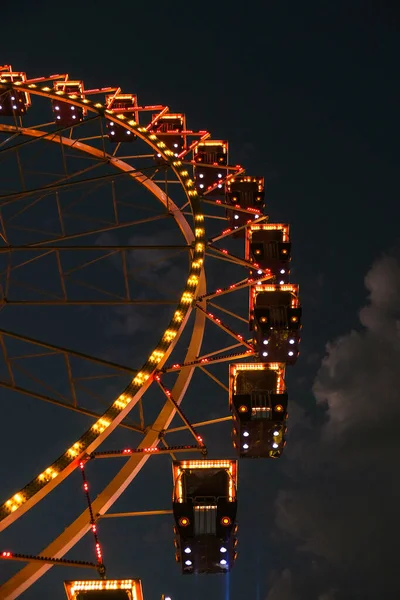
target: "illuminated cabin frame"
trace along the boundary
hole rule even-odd
[[[158,114],[152,114],[152,124],[151,132],[157,133],[155,126],[162,125],[168,123],[168,121],[180,121],[180,125],[181,129],[177,129],[166,131],[158,131],[159,135],[171,135],[169,136],[178,135],[183,135],[186,131],[186,116],[182,113],[165,113],[158,116]]]
[[[157,137],[159,139],[164,142],[169,149],[174,152],[175,156],[177,157],[187,152],[186,118],[186,117],[183,113],[164,113],[159,116],[156,114],[152,114],[152,125],[151,130]],[[168,121],[179,121],[179,128],[163,131],[156,128],[160,126],[168,125]],[[173,138],[179,138],[181,147],[175,148],[171,147],[170,144]]]
[[[185,502],[182,483],[182,476],[186,470],[209,469],[222,469],[226,470],[229,476],[229,487],[227,497],[228,502],[236,502],[237,474],[237,461],[233,460],[188,460],[186,461],[174,461],[172,466],[173,472],[173,502],[181,504]]]
[[[66,581],[64,583],[66,593],[68,600],[78,600],[78,596],[81,592],[96,591],[96,592],[101,591],[122,590],[126,591],[127,600],[143,600],[143,596],[141,580],[137,579],[102,580],[96,579],[98,580],[88,580]]]
[[[282,394],[286,392],[285,375],[285,363],[263,363],[233,363],[229,365],[229,406],[232,410],[233,397],[236,393],[236,379],[239,372],[259,370],[267,371],[274,371],[278,373],[276,389],[273,391],[277,394]]]
[[[219,167],[222,166],[226,166],[228,163],[228,142],[221,140],[204,140],[197,143],[193,150],[193,158],[197,166],[197,162],[201,165]],[[226,156],[226,160],[224,163],[215,161],[205,162],[201,161],[197,161],[196,158],[201,152],[205,153],[207,152],[211,153],[211,150],[207,150],[214,148],[214,154],[216,151],[217,146],[223,150],[220,152]]]
[[[107,109],[112,111],[115,114],[122,114],[127,115],[134,112],[134,120],[138,123],[138,104],[137,95],[128,93],[117,93],[115,94],[107,94],[105,98],[106,102]]]
[[[285,440],[288,398],[284,377],[285,373],[285,363],[244,363],[230,365],[229,372],[229,402],[232,415],[232,442],[239,458],[279,458],[286,444]],[[256,382],[244,381],[245,389],[237,391],[237,377],[245,372],[249,373],[262,372],[275,374],[275,381],[272,387],[270,382],[265,381],[265,387],[260,387],[260,381]]]
[[[260,263],[259,267],[263,269],[270,268],[278,282],[282,285],[288,283],[290,272],[290,264],[291,258],[289,228],[289,224],[270,224],[265,223],[261,224],[251,224],[246,228],[245,247],[245,259],[251,263],[255,264]],[[263,250],[258,251],[264,253],[268,246],[267,255],[271,250],[270,245],[275,245],[272,250],[272,255],[262,256],[258,257],[251,250],[251,245],[253,244],[253,235],[262,232],[279,231],[282,237],[282,240],[274,240],[256,239],[254,243],[263,247]],[[253,276],[258,266],[255,266],[254,269],[250,269],[250,276]],[[284,269],[283,274],[281,269]],[[258,249],[256,247],[256,254]]]
[[[64,94],[73,99],[76,98],[80,100],[85,100],[84,86],[83,81],[73,80],[67,79],[63,81],[58,81],[54,82],[54,87],[55,93],[60,95],[60,101],[53,101],[53,111],[57,102],[61,103],[63,102],[62,97]],[[87,115],[87,110],[85,107],[79,106],[79,111],[82,117]]]
[[[13,72],[10,66],[5,66],[0,68],[0,83],[19,83],[23,84],[28,81],[25,72]],[[23,92],[19,91],[18,94],[24,99],[23,101],[25,112],[31,105],[31,100],[29,92]]]
[[[289,231],[290,229],[289,224],[261,224],[251,224],[246,230],[245,255],[246,260],[250,260],[250,245],[252,242],[252,238],[253,232],[258,231],[282,231],[283,235],[282,242],[290,242],[290,238]]]
[[[254,206],[250,207],[255,210],[259,211],[264,208],[265,202],[264,196],[265,192],[264,177],[260,177],[243,175],[237,175],[237,176],[229,178],[226,184],[226,191],[227,197],[229,201],[227,203],[232,205],[234,207],[235,205],[240,206],[243,208],[250,208],[249,207],[240,205],[240,196],[241,192],[239,191],[232,190],[232,186],[235,184],[257,183],[258,192],[261,196],[261,200],[259,204],[254,203]],[[238,199],[232,198],[231,199],[230,195],[235,194],[236,192],[238,195]]]
[[[195,184],[198,193],[202,195],[207,194],[211,196],[216,195],[225,197],[225,183],[228,176],[228,142],[220,140],[206,140],[198,142],[193,150],[193,161],[194,163],[193,172]]]
[[[250,315],[250,320],[252,321],[254,317],[254,313],[255,299],[259,293],[269,292],[273,293],[278,291],[283,292],[291,292],[291,308],[300,308],[299,293],[299,284],[258,284],[250,287],[250,305],[249,309]]]
[[[106,95],[106,100],[107,110],[116,115],[121,115],[126,118],[133,120],[137,123],[139,122],[139,114],[137,96],[129,93],[121,93],[118,90],[116,93]],[[109,140],[114,143],[120,143],[131,142],[137,139],[137,136],[133,134],[130,130],[117,123],[114,123],[111,119],[106,119],[106,127],[108,132]]]

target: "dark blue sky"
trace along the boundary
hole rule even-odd
[[[209,129],[217,139],[229,139],[232,164],[243,163],[249,174],[265,175],[267,207],[271,219],[291,223],[293,247],[292,281],[299,282],[305,320],[301,359],[288,376],[291,422],[286,455],[281,461],[240,464],[240,555],[230,578],[182,578],[174,561],[171,519],[160,517],[148,520],[104,521],[101,528],[110,576],[139,576],[143,580],[145,600],[157,600],[163,590],[174,599],[253,600],[377,600],[384,594],[395,598],[400,591],[395,565],[396,521],[394,513],[400,490],[393,481],[399,453],[395,423],[400,415],[396,400],[399,343],[397,337],[400,270],[395,260],[381,259],[383,254],[398,256],[400,210],[398,206],[399,9],[391,2],[328,2],[283,0],[238,4],[225,2],[191,4],[186,2],[112,5],[101,0],[61,3],[23,1],[7,5],[0,46],[0,61],[33,76],[66,72],[85,81],[86,88],[116,85],[138,94],[141,104],[167,104],[172,110],[186,112],[190,129]],[[6,398],[10,421],[21,419],[12,432],[3,420],[2,437],[4,499],[65,449],[56,429],[64,415],[58,409],[12,395],[12,406]],[[38,508],[36,520],[22,519],[13,535],[5,533],[0,545],[22,552],[36,552],[64,528],[82,504],[78,477],[63,485]],[[117,506],[121,510],[170,507],[171,483],[168,459],[158,459],[164,462],[143,471]],[[75,573],[55,568],[23,596],[29,599],[63,598],[62,581]],[[215,392],[215,407],[206,405],[211,415],[226,412],[226,398],[201,380],[187,400],[194,419],[203,395]],[[138,337],[114,336],[115,356],[131,365]],[[227,428],[212,432],[213,452],[230,452]],[[64,437],[81,434],[90,421],[79,415],[65,426]],[[69,553],[75,558],[91,560],[92,542],[88,538]],[[100,489],[106,474],[93,468],[93,490]],[[1,580],[10,574],[10,567],[0,564]],[[77,349],[88,342],[74,337]],[[342,336],[341,341],[326,349],[326,344]],[[133,443],[125,431],[120,439]],[[37,421],[36,438],[30,426]],[[38,523],[44,540],[38,541]]]

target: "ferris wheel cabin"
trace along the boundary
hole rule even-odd
[[[301,319],[301,309],[298,297],[298,285],[292,284],[284,285],[256,285],[251,288],[250,299],[250,312],[251,320],[250,324],[254,332],[253,343],[260,360],[264,362],[281,362],[292,365],[296,362],[299,352],[298,348],[300,341]]]
[[[178,157],[185,147],[185,137],[181,133],[186,130],[185,115],[181,114],[164,114],[157,118],[157,114],[152,116],[153,121],[152,131],[160,141],[164,142],[167,148],[173,152],[175,157]],[[157,154],[157,158],[161,158],[161,154]]]
[[[140,579],[102,580],[89,580],[69,581],[63,582],[68,600],[143,600],[142,586]]]
[[[115,116],[121,115],[127,119],[138,122],[138,107],[137,96],[133,94],[124,94],[118,93],[114,94],[106,95],[106,101],[107,109],[111,111]],[[138,137],[128,129],[108,119],[107,118],[106,125],[108,133],[108,138],[110,142],[117,143],[133,142]]]
[[[236,496],[237,480],[237,462],[229,460],[195,460],[191,461],[174,461],[173,466],[174,491],[173,496],[173,510],[175,521],[175,536],[176,558],[181,564],[183,574],[226,573],[231,569],[236,558],[235,548],[238,542],[235,536],[237,528],[236,524],[237,500]]]
[[[233,206],[235,209],[227,209],[226,214],[230,227],[236,229],[245,225],[261,215],[265,206],[264,178],[260,177],[252,177],[243,175],[239,175],[227,182],[226,193],[226,204]],[[239,209],[245,209],[254,213],[244,212]],[[245,231],[241,231],[239,236],[243,237]]]
[[[30,95],[15,88],[11,90],[0,92],[0,116],[9,117],[20,117],[24,115],[31,104]],[[8,84],[15,83],[22,83],[26,82],[26,73],[20,72],[12,72],[11,67],[0,68],[0,83]]]
[[[196,145],[193,154],[193,158],[195,163],[194,172],[195,185],[197,190],[200,195],[224,195],[224,182],[229,172],[224,168],[228,163],[228,143],[225,141],[207,140]]]
[[[243,364],[230,364],[229,398],[233,421],[232,442],[240,458],[279,458],[285,445],[288,397],[284,380],[285,364],[245,363]]]
[[[291,245],[289,235],[289,225],[285,224],[252,224],[247,228],[245,257],[249,262],[258,264],[259,271],[250,269],[250,276],[257,274],[261,274],[262,270],[269,269],[274,277],[275,282],[281,284],[287,284],[289,281],[291,254]]]
[[[86,111],[84,108],[60,100],[52,100],[52,106],[56,124],[62,127],[71,127],[83,121]],[[71,98],[75,98],[80,100],[84,100],[84,87],[82,81],[71,81],[54,82],[54,87],[55,93],[60,95],[60,97],[65,94]]]

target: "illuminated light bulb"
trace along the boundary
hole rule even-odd
[[[237,219],[235,220],[239,219],[239,215],[237,214],[235,214],[234,217],[234,219]]]
[[[263,340],[263,344],[266,345],[268,345],[269,341],[267,340]]]
[[[248,437],[249,436],[249,432],[248,431],[244,431],[243,434],[244,437]]]
[[[161,154],[159,153],[157,153],[157,157],[160,158],[161,158]]]
[[[264,351],[262,354],[263,357],[267,357],[268,356],[268,352]]]
[[[111,131],[111,133],[110,131],[111,135],[115,135],[115,131]]]
[[[58,111],[60,110],[60,109],[59,105],[55,105],[57,106],[54,106],[54,109]]]
[[[173,147],[176,148],[178,148],[178,144],[176,143],[174,143]]]
[[[222,174],[220,173],[218,173],[218,178],[222,178]]]
[[[246,443],[244,444],[243,445],[243,449],[247,450],[249,447],[250,446]]]
[[[289,345],[290,343],[291,345],[295,343],[295,340],[294,339],[290,339],[289,341]]]
[[[57,115],[56,119],[57,117],[57,120],[59,120],[61,119],[61,116]]]
[[[293,356],[294,354],[294,352],[293,351],[289,351],[288,354],[288,356]]]
[[[261,275],[263,272],[260,268],[257,272],[257,274]]]
[[[223,187],[222,184],[218,184],[217,186],[218,188],[222,188]]]
[[[75,106],[71,106],[70,108],[72,111],[75,110]]]
[[[126,133],[127,135],[131,135],[131,131],[127,130]]]
[[[279,432],[278,431],[274,431],[273,434],[274,436],[278,436],[279,434]]]
[[[272,445],[274,449],[278,448],[278,445],[275,441]]]
[[[220,548],[220,552],[222,553],[226,553],[227,551],[227,549],[225,547],[221,546]]]
[[[225,559],[221,559],[220,562],[221,565],[223,566],[227,565],[227,561]]]
[[[186,554],[190,554],[191,553],[191,549],[190,547],[186,547],[184,551]]]
[[[202,190],[204,188],[204,184],[200,184],[199,186]]]
[[[200,173],[202,174],[199,174],[199,178],[204,178],[204,174]]]
[[[239,408],[239,412],[243,413],[246,412],[247,412],[248,408],[247,410],[247,406],[243,405],[242,404]]]
[[[281,269],[280,272],[282,274],[286,273],[285,272],[285,269]]]
[[[258,214],[256,214],[255,217],[255,219],[258,219],[260,215]]]
[[[190,560],[186,560],[185,563],[185,565],[190,566],[192,565],[192,561]]]

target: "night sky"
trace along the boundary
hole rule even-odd
[[[67,72],[90,88],[115,85],[139,95],[140,104],[164,104],[187,115],[189,129],[208,129],[216,139],[229,139],[231,163],[244,165],[249,174],[265,176],[267,209],[271,221],[290,222],[293,246],[292,281],[299,282],[304,315],[301,357],[288,376],[290,410],[288,441],[282,460],[239,463],[239,557],[230,576],[182,577],[175,562],[171,516],[101,521],[99,527],[109,577],[141,577],[146,600],[158,600],[163,592],[175,600],[375,600],[400,596],[398,569],[399,445],[398,439],[400,371],[400,266],[398,186],[399,90],[399,8],[392,2],[267,0],[238,4],[223,0],[213,3],[166,2],[113,4],[98,0],[63,3],[21,0],[3,7],[0,64],[11,64],[31,77]],[[1,445],[2,502],[51,462],[91,424],[91,419],[2,390]],[[127,311],[115,308],[110,317],[85,313],[94,338],[80,337],[79,326],[56,328],[57,317],[51,310],[44,317],[37,337],[88,352],[105,343],[102,356],[135,367],[141,364],[141,339],[157,340],[160,328],[150,310],[137,319]],[[26,517],[0,536],[0,549],[37,554],[86,507],[77,472]],[[172,488],[169,457],[147,465],[111,511],[170,509]],[[227,399],[221,389],[198,375],[183,405],[192,420],[227,415]],[[63,580],[86,576],[82,570],[54,568],[22,596],[28,600],[63,599]],[[233,455],[227,425],[203,431],[213,456]],[[105,463],[88,468],[93,497],[118,469]],[[67,555],[80,560],[93,560],[93,542],[88,536]],[[133,445],[139,439],[122,429],[108,446]],[[169,273],[168,290],[173,290],[182,268],[180,262],[157,274]],[[136,233],[136,243],[151,243],[158,231],[150,228]],[[0,564],[0,581],[9,578],[22,565]],[[0,313],[0,327],[14,327],[18,314]],[[165,230],[164,243],[177,243],[172,232]],[[211,283],[217,277],[213,262],[208,265]],[[161,400],[154,398],[148,412],[150,418]],[[218,344],[210,328],[206,344]],[[27,323],[26,335],[35,335],[33,323]],[[146,286],[152,283],[152,271],[145,272]]]

